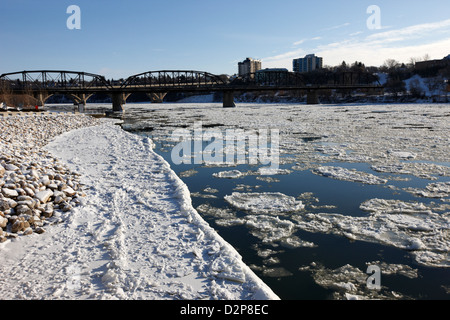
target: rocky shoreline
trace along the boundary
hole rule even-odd
[[[38,113],[23,113],[0,117],[0,242],[4,242],[9,239],[36,233],[43,234],[48,226],[62,221],[62,216],[70,211],[80,203],[80,198],[84,196],[83,189],[77,173],[71,171],[62,163],[43,148],[48,143],[55,137],[69,131],[80,128],[99,124],[101,120],[83,114],[51,113],[42,114]]]

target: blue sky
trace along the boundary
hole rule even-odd
[[[446,0],[413,1],[399,0],[392,1],[378,0],[304,1],[296,0],[260,1],[250,0],[137,0],[133,1],[115,0],[0,0],[0,73],[24,70],[55,69],[83,71],[102,74],[109,78],[119,78],[147,71],[167,69],[200,70],[220,74],[233,74],[237,72],[237,63],[249,57],[263,60],[263,67],[283,67],[292,70],[292,59],[315,53],[324,58],[325,65],[338,65],[344,60],[348,62],[361,61],[368,65],[382,65],[386,59],[392,58],[402,62],[408,62],[410,58],[422,57],[427,54],[433,59],[440,59],[450,53],[450,2]],[[70,15],[66,13],[68,5],[78,5],[81,10],[81,30],[69,30],[65,24]],[[372,30],[367,27],[367,9],[371,4],[380,7],[381,29]]]

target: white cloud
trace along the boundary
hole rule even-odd
[[[333,26],[328,28],[322,29],[324,31],[329,31],[338,29],[349,26],[352,24],[348,22],[340,25]]]
[[[442,21],[415,25],[403,28],[375,33],[365,37],[358,37],[363,32],[358,32],[350,35],[348,39],[327,43],[323,43],[317,46],[295,50],[274,56],[262,59],[265,67],[281,67],[292,68],[292,59],[302,57],[307,54],[313,53],[324,58],[324,64],[333,66],[339,64],[343,61],[349,62],[360,61],[368,65],[379,66],[383,64],[386,59],[393,59],[407,63],[411,57],[423,56],[427,54],[433,59],[441,59],[450,53],[450,19]],[[348,25],[347,23],[340,26]]]
[[[356,42],[341,44],[343,45],[335,44],[322,46],[317,48],[317,55],[324,57],[324,63],[330,65],[335,65],[339,64],[344,60],[348,62],[360,61],[368,65],[379,66],[383,64],[386,59],[394,59],[398,61],[407,63],[411,57],[422,56],[428,53],[432,59],[441,59],[448,54],[450,46],[450,37],[448,38],[428,43],[416,44],[412,44],[401,46],[389,46],[378,43],[366,42]]]
[[[262,63],[264,64],[264,67],[272,67],[281,61],[285,61],[283,62],[289,61],[290,66],[292,63],[292,59],[298,58],[303,56],[307,53],[302,49],[298,49],[296,50],[290,51],[285,53],[270,57],[269,57],[262,59]],[[265,64],[269,65],[271,66],[265,66],[267,65]]]
[[[355,36],[365,33],[363,31],[360,31],[352,33],[351,32],[350,36]]]
[[[293,46],[297,46],[303,44],[308,41],[316,41],[322,39],[322,37],[317,36],[319,37],[315,37],[308,39],[303,39],[293,43]]]
[[[304,39],[300,40],[296,42],[293,43],[293,46],[297,46],[303,44],[306,40],[307,42],[307,39]]]
[[[392,42],[401,41],[420,38],[426,36],[430,35],[430,32],[434,32],[447,29],[450,27],[450,19],[442,21],[416,25],[400,29],[377,33],[367,37],[367,40],[372,41]]]

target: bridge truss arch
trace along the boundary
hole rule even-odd
[[[6,87],[13,91],[26,91],[30,90],[35,91],[44,91],[53,92],[61,90],[64,91],[75,91],[100,89],[108,89],[112,87],[105,78],[104,76],[92,73],[72,71],[52,70],[38,70],[34,71],[25,71],[1,74],[0,79],[0,83],[1,87]]]
[[[150,71],[131,76],[125,80],[120,89],[144,88],[142,89],[175,88],[185,89],[194,88],[208,88],[220,86],[227,84],[226,80],[219,76],[204,71],[180,70],[163,70],[159,71]]]

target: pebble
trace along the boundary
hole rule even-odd
[[[46,231],[43,227],[59,222],[64,216],[69,214],[80,202],[79,198],[84,197],[78,174],[70,171],[67,167],[45,150],[44,146],[53,138],[65,132],[89,126],[99,125],[100,120],[81,114],[49,114],[41,115],[32,114],[28,115],[15,115],[7,117],[0,117],[0,242],[19,236],[26,236],[34,233],[41,234]],[[56,219],[52,223],[51,219]]]

